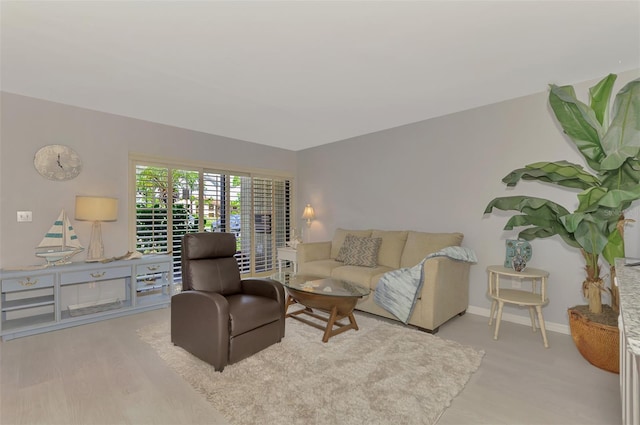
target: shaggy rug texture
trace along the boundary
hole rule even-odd
[[[351,330],[330,339],[328,343],[321,342],[322,331],[291,319],[286,320],[286,336],[282,341],[240,362],[227,366],[222,373],[170,342],[169,322],[157,323],[138,330],[140,338],[154,347],[161,358],[199,392],[234,425],[251,424],[434,424],[456,395],[460,393],[472,374],[479,368],[484,352],[410,328],[358,315],[359,331]]]

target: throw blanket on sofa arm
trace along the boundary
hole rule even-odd
[[[391,313],[404,323],[407,324],[412,313],[423,283],[424,263],[429,259],[435,257],[447,257],[455,260],[476,263],[477,259],[474,251],[469,248],[455,246],[451,246],[431,254],[424,258],[420,263],[413,267],[394,270],[384,274],[380,279],[374,292],[374,302]]]

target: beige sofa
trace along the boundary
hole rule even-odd
[[[460,233],[429,233],[413,231],[353,230],[337,229],[331,241],[298,244],[297,251],[298,273],[302,275],[321,277],[331,277],[348,281],[369,287],[373,292],[357,304],[355,309],[397,320],[399,320],[374,302],[374,292],[379,279],[385,273],[395,269],[416,266],[428,255],[449,246],[460,246],[464,235]],[[445,257],[432,257],[424,263],[424,282],[413,312],[408,323],[428,331],[435,333],[441,324],[455,316],[464,314],[468,306],[470,263],[455,260]],[[363,237],[381,238],[376,267],[348,265],[336,260],[347,234]]]

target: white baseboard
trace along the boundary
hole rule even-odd
[[[531,326],[531,322],[529,316],[522,316],[505,313],[503,311],[502,321],[505,321],[528,326]],[[560,333],[570,335],[570,330],[568,325],[545,321],[545,326],[546,330]],[[490,309],[480,307],[472,306],[467,307],[467,313],[475,314],[489,318],[490,314]]]

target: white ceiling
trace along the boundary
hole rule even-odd
[[[61,2],[1,1],[1,87],[4,91],[293,150],[298,150],[546,90],[549,83],[572,84],[640,67],[640,2],[526,1],[223,1]]]

